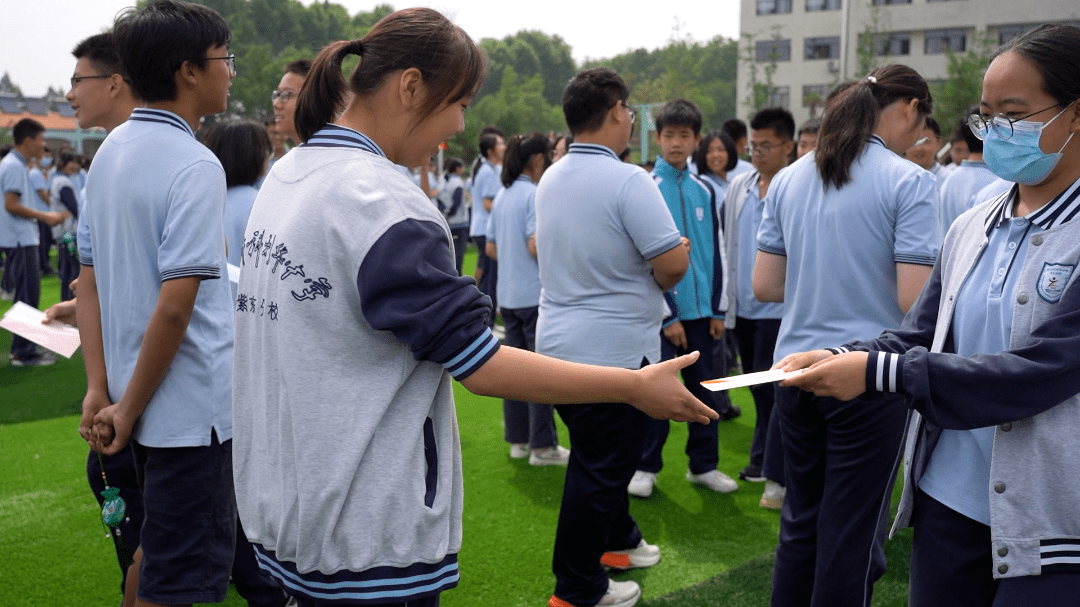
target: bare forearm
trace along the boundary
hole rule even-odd
[[[563,404],[598,402],[631,402],[637,378],[632,370],[609,367],[598,367],[559,360],[516,348],[504,346],[482,367],[462,382],[467,389],[476,394],[540,403]]]
[[[88,391],[95,391],[106,395],[108,391],[107,378],[104,356],[99,301],[93,269],[84,265],[80,272],[80,294],[76,302],[76,316],[83,353],[84,367],[86,371]]]
[[[26,218],[38,220],[45,220],[46,213],[33,209],[22,204],[19,196],[8,193],[5,197],[5,210],[13,215]]]

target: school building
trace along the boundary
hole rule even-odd
[[[876,66],[899,62],[918,70],[931,84],[947,76],[947,50],[959,53],[978,49],[980,44],[989,44],[991,48],[1022,32],[1044,23],[1067,23],[1080,26],[1080,3],[1075,0],[920,0],[741,0],[740,57],[745,59],[750,52],[756,65],[741,58],[738,71],[737,114],[745,120],[752,112],[748,99],[755,65],[758,83],[766,83],[766,69],[772,69],[769,105],[781,105],[793,113],[797,124],[821,113],[821,101],[838,82],[861,77],[869,60]]]
[[[73,148],[78,152],[92,157],[107,135],[103,129],[84,130],[78,127],[74,111],[68,101],[58,96],[30,97],[20,98],[12,92],[0,92],[0,129],[10,129],[22,118],[33,118],[45,127],[45,137],[50,150],[58,150],[67,147]]]

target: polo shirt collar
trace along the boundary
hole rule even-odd
[[[612,150],[605,146],[597,144],[577,143],[576,142],[571,144],[567,153],[599,155],[605,155],[609,156],[619,162],[619,156]]]
[[[877,134],[873,134],[869,139],[869,143],[876,143],[888,149],[883,139]]]
[[[164,110],[144,107],[134,109],[128,120],[143,122],[150,122],[164,124],[180,129],[189,135],[194,138],[195,134],[188,123],[175,113]]]
[[[14,155],[14,156],[24,167],[28,165],[26,158],[19,153],[16,149],[12,148],[9,153]]]
[[[352,148],[359,149],[386,158],[386,154],[375,142],[365,135],[353,129],[332,123],[328,123],[315,132],[301,147],[323,147]]]
[[[1073,220],[1080,212],[1080,180],[1077,180],[1047,204],[1024,217],[1043,230],[1060,226]],[[1018,185],[1014,185],[1010,190],[1000,195],[991,206],[985,220],[986,233],[988,237],[993,229],[1013,218],[1013,207],[1018,195]]]

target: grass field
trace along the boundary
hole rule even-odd
[[[120,601],[118,568],[85,477],[86,447],[77,434],[79,404],[86,385],[79,355],[47,368],[13,368],[0,359],[0,597],[0,604],[35,606],[114,606]],[[550,562],[564,474],[563,468],[537,468],[507,457],[508,449],[502,441],[501,410],[498,400],[474,396],[455,384],[465,475],[464,545],[460,557],[462,580],[459,587],[443,595],[443,606],[545,606],[554,584]],[[631,509],[648,541],[661,545],[663,559],[651,569],[619,574],[619,579],[634,579],[644,587],[643,607],[746,607],[768,605],[772,558],[778,530],[778,514],[757,507],[762,485],[740,482],[740,491],[722,496],[686,483],[685,424],[674,424],[664,454],[666,465],[650,500],[632,500]],[[747,390],[740,389],[733,396],[745,413],[740,418],[721,424],[721,469],[733,477],[745,465],[755,417]],[[890,567],[876,587],[874,606],[887,607],[905,606],[910,535],[904,534],[886,544]],[[54,277],[44,279],[42,307],[55,300],[59,289]],[[0,330],[0,351],[7,352],[11,335]],[[225,605],[239,606],[245,603],[232,591]],[[560,425],[560,436],[566,445],[566,429]]]

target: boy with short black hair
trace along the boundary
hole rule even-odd
[[[724,216],[726,257],[730,264],[729,280],[727,284],[727,304],[726,325],[735,335],[744,372],[758,372],[770,369],[784,304],[760,302],[753,294],[752,278],[757,252],[757,232],[762,220],[764,201],[773,177],[788,164],[794,150],[795,122],[790,112],[780,107],[764,108],[753,116],[750,123],[751,158],[755,170],[732,179],[722,205]],[[749,455],[749,464],[739,472],[739,477],[746,481],[767,483],[759,505],[769,509],[779,509],[785,496],[784,460],[779,431],[779,419],[772,415],[774,400],[774,386],[770,382],[750,388],[757,415]]]
[[[61,222],[69,214],[39,210],[38,192],[30,182],[28,163],[41,157],[45,150],[45,127],[30,117],[18,121],[11,130],[15,146],[0,162],[0,187],[4,197],[3,208],[0,212],[0,247],[6,251],[5,271],[13,291],[13,301],[21,302],[36,308],[40,302],[39,231],[37,220],[51,227]],[[13,334],[9,360],[13,366],[30,366],[49,365],[56,362],[55,356],[46,352],[40,352],[34,342]]]
[[[662,358],[666,360],[697,350],[702,354],[694,364],[683,369],[682,376],[687,389],[705,404],[718,411],[723,408],[716,394],[702,387],[699,382],[715,378],[719,369],[724,369],[723,348],[713,348],[724,332],[724,312],[727,306],[724,284],[724,270],[722,237],[715,211],[715,196],[712,187],[689,171],[688,160],[699,147],[703,119],[700,110],[690,101],[679,99],[668,103],[657,112],[655,139],[663,151],[652,173],[679,231],[690,243],[690,262],[688,271],[678,284],[663,294],[672,313],[663,323],[661,345]],[[708,424],[690,423],[686,451],[689,457],[687,480],[718,492],[728,493],[738,489],[737,483],[716,468],[719,462],[717,421]],[[639,466],[628,486],[630,495],[645,498],[651,494],[657,475],[663,465],[661,452],[670,428],[670,422],[653,420]]]
[[[114,26],[115,45],[134,92],[147,103],[113,131],[100,148],[86,184],[87,195],[78,242],[82,265],[77,312],[88,382],[79,432],[94,449],[110,455],[131,442],[142,487],[145,521],[126,595],[137,594],[138,605],[178,605],[225,600],[233,555],[236,514],[232,480],[231,435],[232,298],[227,276],[222,222],[226,179],[218,159],[193,136],[202,116],[226,111],[233,70],[228,24],[210,8],[176,0],[160,0],[122,15]]]

